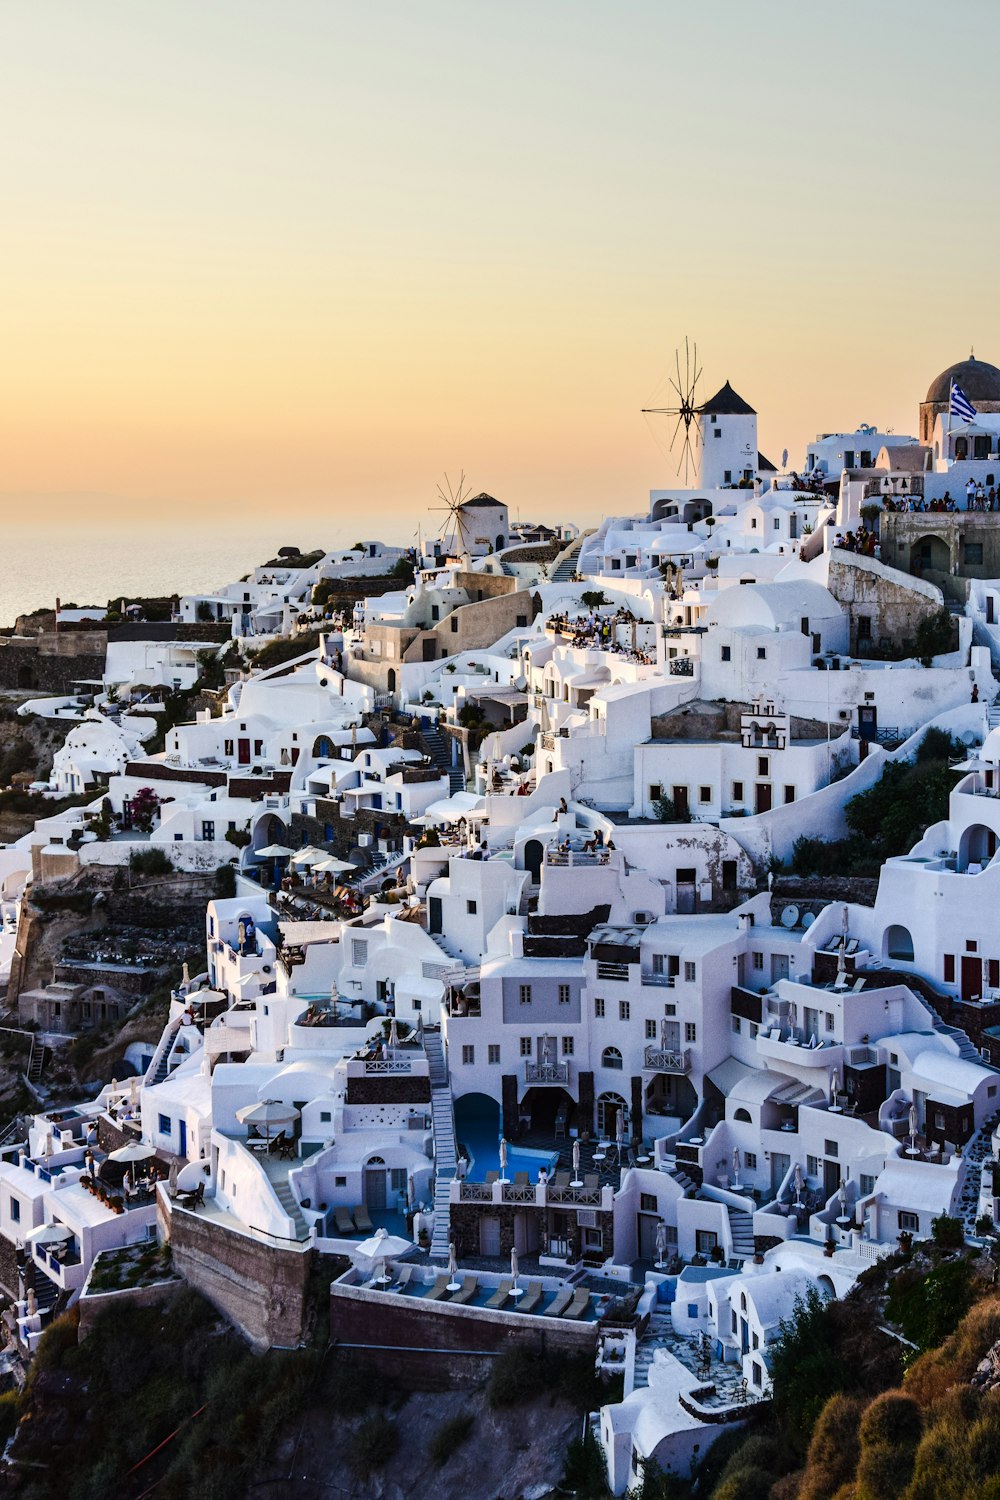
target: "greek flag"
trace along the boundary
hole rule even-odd
[[[950,414],[970,424],[977,416],[977,411],[962,390],[956,383],[952,382],[950,390]]]

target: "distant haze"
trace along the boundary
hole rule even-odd
[[[665,423],[652,437],[638,409],[668,395],[662,381],[686,332],[698,339],[706,396],[727,378],[758,409],[763,452],[799,462],[814,431],[869,422],[913,433],[918,402],[933,374],[970,351],[1000,361],[1000,303],[993,295],[1000,213],[991,183],[1000,123],[995,75],[1000,6],[970,0],[952,17],[928,0],[847,0],[835,7],[771,0],[682,6],[669,0],[508,0],[504,5],[323,0],[173,0],[165,6],[50,0],[3,7],[3,358],[0,364],[0,483],[7,515],[35,525],[124,523],[129,530],[190,521],[192,567],[202,568],[198,528],[209,518],[232,528],[305,523],[398,538],[426,524],[438,477],[460,469],[523,516],[593,522],[605,510],[639,510],[649,487],[674,481]]]

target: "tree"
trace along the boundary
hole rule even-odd
[[[152,828],[154,818],[160,804],[160,800],[156,792],[148,786],[139,789],[131,801],[131,816],[133,826],[140,832],[149,833]]]
[[[832,1327],[826,1302],[816,1287],[810,1287],[805,1296],[796,1298],[791,1317],[781,1320],[779,1337],[770,1348],[768,1361],[771,1375],[774,1407],[780,1423],[798,1452],[804,1454],[819,1413],[831,1395],[844,1391],[849,1383],[848,1372],[834,1348]]]

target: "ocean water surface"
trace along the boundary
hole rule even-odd
[[[151,528],[140,525],[48,526],[8,525],[3,529],[0,556],[0,626],[13,626],[17,615],[41,608],[54,608],[57,597],[65,605],[102,604],[125,595],[156,595],[208,591],[236,579],[276,554],[279,545],[295,545],[305,549],[342,546],[342,527],[325,525],[311,516],[302,525],[294,520],[254,521],[239,525],[181,524]]]

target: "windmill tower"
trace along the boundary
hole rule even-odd
[[[442,504],[430,507],[433,512],[444,513],[446,518],[440,525],[438,540],[443,546],[443,550],[461,554],[468,551],[469,530],[463,508],[469,493],[463,469],[455,486],[445,472],[443,484],[437,484],[437,494]]]
[[[483,557],[492,552],[501,552],[509,543],[509,519],[507,505],[484,493],[469,497],[463,470],[455,487],[447,476],[437,490],[442,504],[431,509],[445,513],[448,518],[441,525],[441,539],[445,548],[460,556],[464,554],[472,558]]]
[[[695,403],[697,383],[702,373],[698,360],[696,342],[692,349],[685,336],[685,362],[682,374],[679,349],[675,350],[675,376],[668,381],[676,393],[679,404],[666,407],[641,409],[644,415],[661,415],[676,418],[668,452],[674,452],[678,437],[682,438],[681,447],[678,453],[677,476],[683,478],[684,488],[689,487],[693,473],[696,483],[699,477],[696,448],[700,448],[701,438],[699,410]]]

